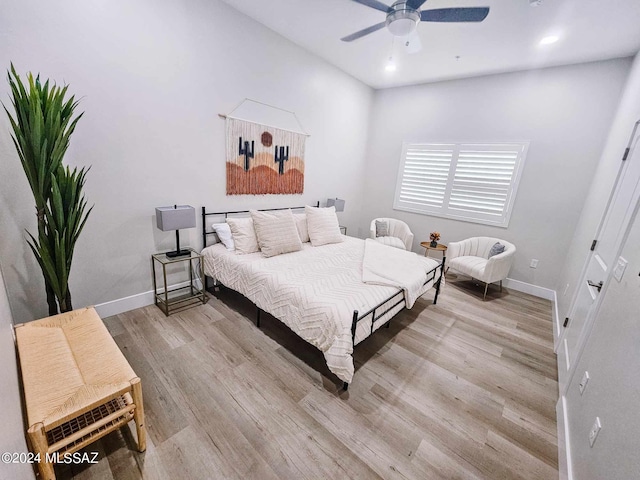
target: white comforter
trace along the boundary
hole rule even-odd
[[[353,311],[366,312],[398,291],[397,287],[365,284],[362,280],[365,241],[345,236],[345,242],[317,247],[303,243],[303,250],[268,258],[259,253],[239,255],[232,251],[227,251],[220,243],[203,249],[205,273],[230,288],[239,292],[255,303],[258,307],[278,318],[302,338],[322,351],[330,370],[345,382],[351,382],[354,371],[352,355],[354,345],[351,333]],[[356,344],[371,333],[371,322],[361,321],[356,332]],[[377,329],[402,308],[402,303],[375,323],[372,330]],[[433,282],[429,282],[416,293],[421,295],[431,288]],[[434,268],[439,264],[434,260],[426,259]]]

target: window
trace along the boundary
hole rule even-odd
[[[528,142],[489,144],[458,144],[414,143],[404,142],[394,200],[394,209],[426,214],[491,225],[507,227],[514,201],[517,187],[528,147]]]

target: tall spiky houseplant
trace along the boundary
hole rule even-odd
[[[13,132],[12,138],[35,199],[38,231],[35,236],[28,232],[28,242],[43,272],[50,315],[72,310],[72,305],[68,282],[75,244],[93,207],[87,210],[87,203],[82,191],[88,169],[70,169],[61,163],[69,145],[69,139],[82,115],[73,116],[78,103],[73,96],[65,100],[68,87],[51,86],[48,79],[43,85],[37,76],[28,73],[28,92],[12,64],[7,77],[11,88],[15,117],[4,107],[9,118]]]

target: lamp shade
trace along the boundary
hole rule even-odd
[[[188,205],[175,205],[177,206],[159,207],[155,209],[156,212],[157,228],[163,231],[180,230],[178,229],[192,228],[196,226],[196,221],[195,208]]]
[[[345,208],[345,200],[337,198],[333,199],[334,198],[331,198],[327,200],[327,207],[329,207],[334,206],[337,213],[338,212],[343,212]]]

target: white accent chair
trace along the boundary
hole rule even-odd
[[[516,249],[515,245],[500,239],[489,237],[474,237],[457,242],[448,243],[447,256],[447,267],[485,283],[483,300],[485,300],[488,287],[492,283],[500,281],[500,288],[502,292],[502,280],[506,278],[512,265]],[[489,258],[490,250],[497,241],[505,246],[505,251]]]
[[[414,238],[414,235],[407,224],[403,221],[391,218],[375,218],[370,225],[370,237],[383,244],[411,251]],[[376,237],[376,221],[383,221],[387,223],[388,227],[388,236]]]

